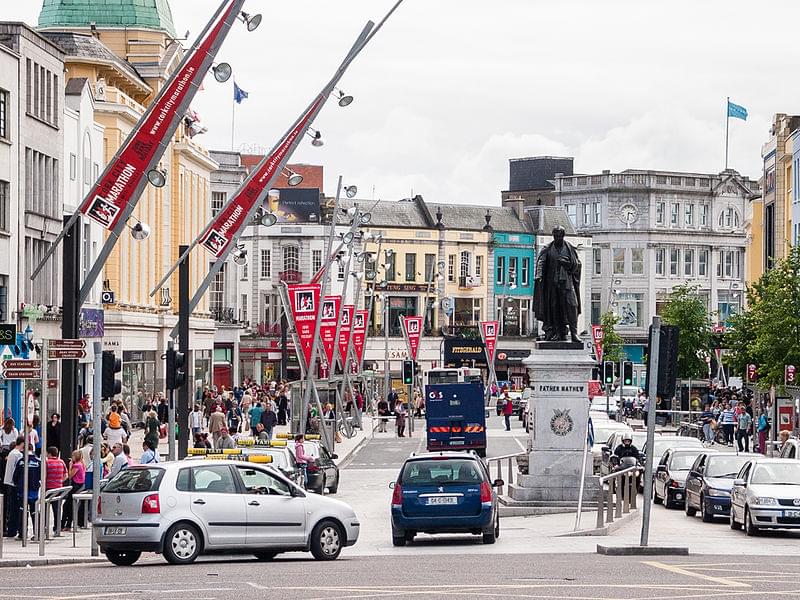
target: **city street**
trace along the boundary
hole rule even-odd
[[[438,556],[376,557],[342,558],[333,567],[296,559],[284,559],[262,564],[249,559],[205,559],[188,567],[170,567],[161,562],[145,561],[133,568],[116,568],[104,565],[44,568],[36,571],[40,577],[22,576],[26,571],[7,569],[0,570],[0,584],[20,598],[73,600],[111,598],[148,600],[155,597],[219,599],[224,600],[245,597],[294,599],[371,598],[425,599],[447,597],[474,598],[569,598],[585,600],[682,599],[704,598],[799,597],[798,581],[800,566],[793,556],[779,559],[752,557],[744,564],[731,562],[730,557],[710,556],[698,558],[622,558],[552,554],[545,561],[529,555],[479,556],[452,554]]]

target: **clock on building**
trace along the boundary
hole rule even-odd
[[[638,211],[635,205],[629,203],[620,207],[618,215],[620,220],[629,227],[635,222],[638,217]]]

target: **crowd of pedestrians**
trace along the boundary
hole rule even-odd
[[[715,387],[702,397],[703,407],[699,420],[702,430],[702,438],[706,446],[721,445],[737,448],[739,452],[750,452],[752,440],[752,450],[766,455],[768,437],[772,425],[765,410],[756,415],[751,397],[737,388]]]

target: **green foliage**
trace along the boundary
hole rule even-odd
[[[678,352],[678,376],[684,378],[697,378],[706,377],[708,373],[708,367],[706,360],[711,342],[712,323],[707,309],[705,300],[698,294],[696,286],[682,285],[674,288],[661,313],[662,322],[667,325],[675,325],[680,328]]]
[[[623,349],[624,340],[615,328],[621,318],[610,310],[601,315],[601,324],[604,328],[603,351],[603,359],[617,363],[625,358],[624,347]]]
[[[773,385],[783,387],[785,364],[800,366],[800,247],[794,247],[788,256],[780,261],[748,289],[748,308],[734,317],[731,332],[727,335],[726,344],[730,348],[729,362],[736,371],[744,373],[748,363],[757,364],[759,376],[758,384],[763,390]]]

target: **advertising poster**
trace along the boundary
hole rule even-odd
[[[320,298],[320,286],[316,284],[299,284],[287,286],[295,328],[305,359],[306,367],[310,365],[314,336],[316,327],[317,309]]]
[[[336,338],[336,329],[341,302],[341,296],[337,295],[335,296],[326,296],[323,300],[320,330],[320,336],[324,351],[324,355],[328,365],[332,364]]]
[[[339,354],[340,362],[343,367],[346,363],[347,346],[348,346],[351,333],[352,323],[354,316],[354,305],[344,305],[342,309],[342,314],[340,327],[339,344]]]

